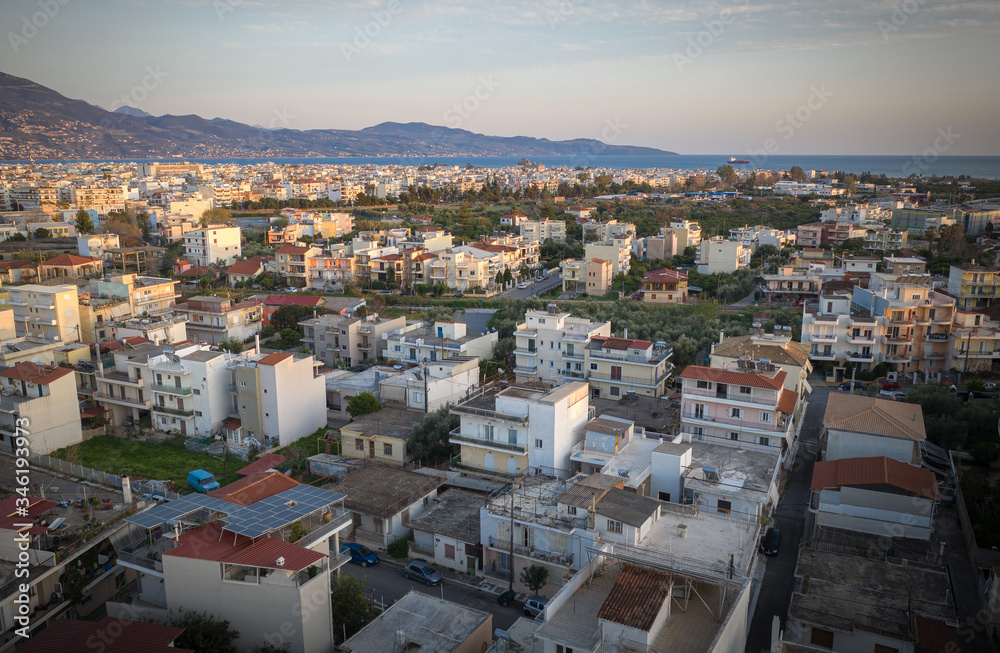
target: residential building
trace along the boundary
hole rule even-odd
[[[479,359],[475,357],[451,357],[408,370],[379,381],[380,401],[390,406],[397,405],[426,413],[463,400],[479,383]]]
[[[828,236],[831,225],[824,223],[812,223],[804,225],[797,226],[796,237],[796,244],[808,248],[824,248],[828,243]]]
[[[849,222],[837,222],[828,225],[826,235],[826,244],[836,247],[843,245],[846,240],[853,239],[866,239],[868,233],[878,231],[876,230],[869,230]]]
[[[876,252],[888,252],[899,251],[907,246],[908,231],[902,230],[886,228],[869,229],[865,231],[864,237],[864,247],[867,251]]]
[[[700,243],[702,239],[702,231],[699,223],[688,219],[679,218],[677,219],[672,219],[670,225],[670,229],[677,230],[683,230],[684,234],[678,234],[681,239],[681,251],[688,246],[697,247]]]
[[[192,494],[126,517],[135,539],[118,553],[118,565],[141,573],[130,606],[108,603],[109,615],[133,609],[157,620],[180,611],[204,612],[230,624],[240,635],[234,645],[240,650],[249,650],[261,641],[303,652],[324,653],[330,650],[333,611],[330,599],[331,575],[350,559],[339,552],[341,538],[351,526],[350,514],[344,508],[344,495],[299,483],[278,472],[252,474],[206,495]]]
[[[635,225],[629,222],[621,223],[614,219],[607,222],[587,222],[582,225],[582,230],[584,242],[592,241],[601,242],[606,242],[616,240],[631,240],[636,238],[636,232]]]
[[[322,255],[309,259],[307,268],[309,273],[308,283],[310,288],[331,292],[343,289],[355,280],[356,274],[355,257],[344,248],[336,249],[332,248]]]
[[[566,259],[560,262],[563,293],[585,294],[591,297],[602,297],[611,291],[611,282],[613,275],[613,269],[611,261],[596,259]]]
[[[584,378],[590,382],[590,397],[616,400],[630,399],[637,395],[659,397],[668,393],[670,378],[674,367],[670,360],[674,351],[663,342],[655,343],[645,340],[594,335],[582,350],[585,356],[582,377],[576,363],[571,358],[564,361],[564,368],[559,374],[570,379]],[[570,356],[567,349],[564,357]]]
[[[47,286],[32,284],[8,287],[10,307],[14,310],[15,328],[18,336],[46,342],[73,342],[81,339],[80,328],[80,315],[76,285]]]
[[[565,212],[578,219],[588,219],[597,209],[593,207],[587,207],[580,205],[571,205],[565,209]]]
[[[951,334],[948,369],[956,369],[963,373],[990,372],[998,365],[995,361],[1000,360],[1000,323],[991,319],[984,313],[961,311],[955,311]],[[942,344],[935,341],[935,345]]]
[[[139,650],[149,653],[195,653],[192,649],[174,647],[175,640],[184,632],[184,628],[106,616],[97,622],[74,619],[58,619],[17,649],[21,653],[50,653],[54,651],[82,651],[99,644],[103,653],[129,653]]]
[[[124,186],[87,185],[81,186],[74,185],[70,187],[70,202],[80,209],[95,211],[101,215],[106,215],[110,212],[117,211],[122,211],[126,208],[125,203],[126,199],[126,190]]]
[[[180,296],[177,289],[179,282],[172,279],[142,276],[134,274],[114,274],[93,282],[91,298],[115,298],[128,301],[132,316],[159,316],[172,312],[176,299]]]
[[[254,257],[244,261],[237,261],[226,270],[227,279],[231,288],[240,283],[247,284],[257,279],[265,270],[267,264],[263,257]]]
[[[493,641],[492,614],[411,590],[338,648],[345,653],[368,653],[374,651],[394,651],[404,646],[442,653],[483,653]]]
[[[641,283],[640,296],[641,301],[648,303],[686,303],[688,296],[688,275],[683,272],[665,268],[651,271],[644,275]]]
[[[894,460],[919,465],[921,460],[920,447],[926,436],[921,407],[918,405],[846,393],[835,392],[830,394],[823,420],[823,432],[821,436],[824,460],[886,456]]]
[[[232,374],[229,391],[232,396],[230,416],[239,419],[239,438],[254,438],[265,448],[285,446],[312,433],[327,424],[325,379],[314,371],[316,364],[311,356],[296,358],[285,352],[276,352],[262,357],[258,355],[239,360],[229,365]]]
[[[17,336],[14,317],[14,311],[10,308],[0,310],[0,342],[5,342],[13,341]]]
[[[745,366],[736,370],[711,368],[689,365],[679,377],[682,381],[681,414],[681,431],[692,434],[693,439],[746,448],[771,450],[780,452],[793,447],[802,413],[799,397],[795,392],[784,387],[787,372],[769,363],[751,362],[754,367]]]
[[[0,387],[4,388],[0,401],[0,448],[12,455],[20,445],[15,444],[17,437],[22,434],[30,437],[30,451],[34,454],[48,454],[58,449],[78,444],[83,440],[81,421],[78,407],[75,375],[72,368],[39,365],[35,363],[24,362],[0,371]]]
[[[572,371],[580,371],[580,379],[584,378],[584,364],[586,360],[586,347],[593,336],[611,336],[611,322],[593,323],[588,319],[571,317],[568,312],[560,312],[555,304],[550,304],[546,310],[534,310],[526,313],[524,322],[515,329],[515,371],[518,382],[534,380],[554,380],[566,369],[565,364],[570,362]]]
[[[377,315],[370,315],[363,318],[337,314],[328,314],[301,321],[299,325],[303,327],[303,342],[306,343],[314,357],[328,367],[334,367],[341,361],[351,366],[357,366],[367,359],[376,358],[381,355],[382,342],[387,334],[400,331],[406,327],[406,321],[404,317],[384,319]]]
[[[758,332],[747,336],[726,337],[720,332],[720,341],[711,345],[709,366],[718,369],[739,369],[742,361],[755,361],[771,365],[786,372],[784,388],[793,391],[800,397],[811,393],[812,389],[808,382],[808,376],[814,369],[809,360],[810,347],[805,344],[792,341],[790,333],[767,334]]]
[[[430,556],[436,566],[444,567],[476,576],[482,576],[480,525],[480,511],[484,502],[484,495],[459,489],[451,489],[438,495],[429,509],[410,522],[414,538],[411,548],[417,553]]]
[[[133,247],[109,248],[105,250],[105,270],[112,269],[124,274],[151,275],[159,272],[161,262],[165,250],[161,247],[147,246]]]
[[[683,230],[661,227],[659,234],[645,238],[642,245],[644,258],[652,261],[659,260],[666,260],[684,253],[685,234]]]
[[[956,307],[961,310],[973,310],[987,307],[997,302],[1000,295],[1000,268],[973,265],[950,266],[947,289],[949,294],[956,298]]]
[[[892,213],[891,226],[902,231],[911,231],[921,234],[928,228],[933,227],[938,229],[948,224],[959,225],[965,235],[978,236],[987,232],[986,226],[991,224],[995,227],[1000,225],[1000,209],[987,206],[959,205],[941,207],[928,208],[906,208],[894,209]]]
[[[791,266],[780,266],[777,274],[766,274],[761,276],[764,284],[766,302],[779,301],[803,301],[807,299],[818,297],[822,283],[822,278],[820,274],[811,271],[803,272]]]
[[[931,470],[882,456],[817,461],[814,466],[811,487],[810,511],[815,515],[815,528],[834,528],[880,536],[888,535],[911,539],[930,540],[936,504],[940,501],[936,476]]]
[[[460,427],[451,433],[450,442],[461,445],[461,465],[477,470],[515,474],[529,470],[570,470],[571,447],[583,438],[583,428],[591,416],[588,401],[588,386],[581,382],[571,382],[547,391],[514,386],[500,390],[486,388],[450,410],[461,419]]]
[[[425,474],[405,469],[369,462],[351,471],[334,483],[328,483],[322,487],[346,496],[345,507],[350,512],[353,524],[349,537],[358,542],[383,549],[396,539],[407,538],[411,532],[410,522],[432,506],[439,489],[445,480],[444,475]]]
[[[525,220],[520,223],[520,235],[529,240],[535,242],[543,242],[547,240],[551,240],[555,242],[566,242],[566,223],[562,220],[541,219],[539,220]]]
[[[416,364],[444,360],[454,356],[487,359],[491,358],[498,339],[496,331],[483,334],[473,331],[469,331],[465,323],[449,321],[437,321],[432,324],[427,324],[420,322],[390,331],[387,336],[383,336],[384,347],[379,354],[390,360]]]
[[[260,331],[263,307],[263,301],[257,297],[235,303],[228,297],[204,296],[195,296],[180,304],[174,306],[175,313],[187,321],[187,334],[192,340],[206,342],[210,344],[218,344],[230,338],[245,342]]]
[[[651,455],[653,451],[660,443],[660,436],[648,435],[644,428],[629,420],[605,413],[590,420],[584,428],[584,439],[573,447],[571,457],[574,472],[586,474],[605,474],[619,477],[623,488],[644,496],[650,496]]]
[[[241,254],[241,232],[239,227],[217,224],[194,230],[184,234],[184,257],[195,266],[210,266],[221,260],[227,266],[232,264]]]
[[[262,321],[265,326],[271,324],[270,317],[283,306],[292,305],[311,307],[313,308],[320,307],[324,302],[322,297],[316,296],[274,295],[269,295],[264,298],[263,306]],[[358,300],[358,305],[364,305],[365,299]]]
[[[314,246],[283,245],[275,251],[277,275],[286,280],[287,284],[294,287],[303,288],[310,285],[310,267],[314,259],[321,256],[323,252],[321,248]]]
[[[947,643],[960,641],[949,573],[946,568],[930,564],[917,564],[894,557],[873,559],[845,552],[834,552],[806,546],[799,551],[795,572],[796,582],[781,643],[785,650],[832,651],[837,653],[906,651],[917,652],[947,649]]]
[[[62,278],[81,279],[88,279],[103,276],[103,259],[89,256],[78,256],[70,254],[63,254],[39,263],[39,274],[44,279],[58,279]]]
[[[882,262],[885,273],[899,275],[921,275],[927,273],[926,264],[926,260],[916,256],[905,256],[901,254],[891,254],[883,258]]]
[[[159,430],[189,436],[207,437],[217,434],[232,412],[232,401],[228,392],[231,379],[230,365],[241,358],[237,355],[202,347],[194,349],[187,348],[178,354],[166,354],[149,359],[149,371],[151,399],[150,409],[153,426]],[[227,437],[231,444],[243,445],[241,437]]]
[[[25,259],[17,259],[8,261],[0,261],[0,282],[7,284],[33,283],[39,281],[39,267],[37,263],[31,260]]]
[[[109,423],[116,425],[131,424],[136,425],[150,417],[153,379],[149,367],[150,361],[154,362],[160,357],[184,354],[201,348],[195,345],[154,345],[140,338],[125,341],[111,352],[110,360],[96,365],[95,386],[93,397],[100,407],[105,409]]]
[[[585,258],[589,260],[596,259],[604,261],[610,261],[612,270],[612,277],[627,273],[631,267],[631,238],[585,243]]]
[[[879,257],[868,255],[850,255],[846,254],[841,257],[840,264],[840,268],[845,272],[853,276],[869,275],[878,271],[878,266],[881,260]]]
[[[413,426],[423,418],[422,411],[404,408],[386,406],[377,411],[356,417],[348,424],[341,428],[342,455],[349,457],[370,460],[391,465],[400,465],[413,461],[413,455],[406,444],[412,434]]]
[[[752,249],[739,242],[726,240],[717,237],[701,241],[698,250],[698,257],[697,264],[698,272],[702,274],[708,274],[731,273],[743,268],[749,267],[752,254]]]

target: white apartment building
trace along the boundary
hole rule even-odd
[[[590,241],[603,242],[615,240],[632,240],[636,238],[636,229],[634,224],[629,222],[621,223],[614,219],[607,222],[587,222],[582,225],[582,230],[584,242]]]
[[[204,266],[210,266],[220,259],[224,261],[227,266],[232,264],[241,253],[241,232],[239,227],[218,224],[187,232],[184,236],[185,259],[191,262],[193,267]]]
[[[723,239],[716,237],[701,242],[698,248],[697,268],[700,274],[710,274],[731,273],[743,268],[749,267],[753,249],[742,243]]]
[[[132,316],[161,316],[172,311],[179,294],[177,288],[180,282],[172,279],[155,277],[141,276],[134,274],[115,274],[92,282],[92,298],[115,298],[128,301]]]
[[[588,243],[585,246],[585,258],[589,260],[595,259],[612,262],[612,276],[626,273],[631,269],[632,240],[627,238]]]
[[[149,360],[150,384],[149,389],[152,394],[151,413],[154,428],[167,432],[176,432],[186,436],[206,437],[217,433],[231,412],[231,401],[228,388],[231,380],[229,365],[243,357],[205,347],[187,349],[178,354],[164,354]]]
[[[520,223],[520,235],[529,240],[535,242],[543,242],[550,239],[555,242],[566,242],[566,222],[562,220],[540,219],[542,220],[526,220]]]
[[[451,410],[460,417],[461,425],[451,434],[450,441],[460,445],[462,465],[479,470],[514,474],[529,471],[553,474],[558,470],[568,470],[573,446],[583,439],[583,428],[593,416],[588,400],[589,392],[586,382],[572,382],[556,387],[549,392],[515,386],[499,390],[489,387]]]
[[[120,242],[118,234],[88,234],[90,235],[77,236],[77,241],[78,253],[82,256],[91,256],[103,259],[105,258],[105,251],[109,249],[116,249],[120,247]]]
[[[9,305],[14,311],[15,330],[18,336],[49,342],[73,342],[81,340],[79,308],[77,289],[76,285],[47,286],[32,284],[8,287]]]
[[[58,449],[80,443],[83,439],[80,415],[77,409],[77,390],[73,368],[40,365],[32,362],[23,362],[0,372],[0,386],[3,390],[0,400],[0,449],[10,454],[15,453],[19,425],[30,439],[30,451],[34,454],[48,454]]]
[[[570,363],[572,371],[578,362],[581,374],[586,358],[586,347],[594,336],[611,337],[611,322],[593,323],[588,319],[571,317],[569,313],[560,312],[554,303],[546,311],[537,310],[526,313],[525,322],[517,326],[515,333],[515,373],[518,381],[555,380],[567,369],[565,364]]]
[[[461,322],[439,321],[432,324],[419,322],[390,332],[383,336],[384,348],[380,354],[390,360],[410,364],[431,363],[455,356],[485,359],[491,358],[499,336],[495,331],[483,334],[469,331],[466,324]]]

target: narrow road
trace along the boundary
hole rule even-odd
[[[514,299],[522,299],[544,293],[556,287],[561,287],[561,273],[558,269],[554,269],[548,274],[550,275],[541,281],[532,282],[529,287],[523,289],[515,287],[500,294],[501,297],[508,297]]]
[[[374,599],[389,604],[399,599],[412,590],[445,599],[461,605],[493,614],[493,628],[508,629],[522,614],[520,604],[504,608],[496,603],[496,595],[467,587],[445,579],[441,586],[429,587],[417,581],[403,578],[402,567],[383,561],[373,567],[363,568],[354,564],[348,564],[342,567],[343,571],[364,581],[367,588],[374,592]]]
[[[767,559],[765,572],[745,649],[747,653],[765,653],[770,650],[771,627],[773,616],[778,616],[784,628],[794,584],[794,574],[799,546],[805,528],[810,489],[818,438],[829,394],[833,388],[820,386],[816,387],[808,399],[809,403],[800,435],[798,454],[789,473],[786,487],[773,514],[774,526],[783,534],[778,555]]]

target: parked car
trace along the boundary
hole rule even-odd
[[[504,592],[498,596],[497,601],[498,604],[503,607],[507,607],[514,599],[517,593],[511,589]]]
[[[898,390],[901,387],[899,383],[893,382],[883,382],[880,388],[884,391]]]
[[[443,579],[442,573],[420,561],[415,561],[405,565],[403,574],[406,579],[414,578],[430,586],[436,585],[441,583]]]
[[[759,550],[766,556],[776,556],[780,550],[781,534],[778,528],[770,527],[760,542]]]
[[[525,600],[523,611],[525,615],[533,618],[539,616],[545,608],[548,600],[547,598],[539,596],[532,596]]]
[[[207,493],[219,488],[220,484],[211,473],[201,469],[190,471],[187,477],[188,484],[197,492],[202,493]]]
[[[986,382],[982,384],[985,391],[996,391],[998,385],[994,382]]]
[[[837,390],[848,392],[855,390],[860,390],[864,389],[865,385],[862,381],[849,381],[839,385]]]
[[[363,545],[356,543],[349,542],[342,545],[340,549],[341,554],[350,555],[351,559],[350,562],[361,565],[363,567],[375,566],[380,560],[378,554],[372,551]]]
[[[898,390],[883,390],[879,393],[882,398],[898,401],[904,401],[907,397],[906,393]]]
[[[520,289],[525,289],[529,287],[531,285],[528,283],[524,282],[517,285],[519,286],[516,286]]]

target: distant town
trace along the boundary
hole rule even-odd
[[[184,633],[209,632],[239,651],[741,652],[986,651],[1000,642],[1000,498],[995,485],[1000,454],[1000,183],[990,180],[755,169],[736,157],[704,171],[545,166],[528,160],[499,169],[439,165],[140,162],[0,163],[0,651],[83,650],[87,638],[118,629],[108,651],[183,650]]]

